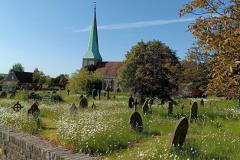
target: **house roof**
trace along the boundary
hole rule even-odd
[[[122,65],[122,62],[103,62],[104,64],[103,66],[96,69],[96,72],[101,76],[104,78],[113,78],[117,76],[118,71]]]
[[[14,71],[14,73],[21,84],[22,83],[33,83],[33,73],[29,72],[20,72]]]

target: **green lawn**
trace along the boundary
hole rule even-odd
[[[112,99],[108,101],[103,100],[95,101],[97,108],[79,109],[76,114],[70,114],[69,111],[70,104],[75,103],[78,107],[79,99],[79,95],[66,96],[66,92],[60,92],[61,96],[64,97],[64,102],[56,104],[47,101],[41,102],[39,107],[41,111],[40,118],[41,129],[37,129],[36,120],[27,117],[27,110],[33,102],[24,100],[24,95],[18,96],[18,100],[23,100],[19,102],[25,106],[19,113],[13,113],[11,107],[17,100],[4,99],[0,99],[0,122],[5,124],[40,136],[50,140],[54,143],[59,143],[70,149],[92,154],[98,155],[100,159],[126,159],[130,160],[139,159],[236,159],[240,159],[240,112],[235,110],[235,106],[236,102],[234,100],[228,101],[223,99],[212,97],[206,100],[204,108],[199,106],[199,118],[197,122],[190,124],[184,148],[181,150],[169,151],[171,135],[176,123],[182,116],[189,116],[190,102],[196,100],[199,104],[200,99],[177,99],[178,105],[174,107],[174,115],[167,116],[167,104],[162,107],[155,101],[152,114],[143,115],[140,105],[137,109],[142,116],[143,120],[144,128],[142,133],[136,133],[132,131],[129,125],[129,119],[133,111],[127,108],[128,95],[121,93],[115,95],[116,99]],[[93,103],[93,99],[89,98],[89,107]]]

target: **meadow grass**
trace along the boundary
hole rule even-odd
[[[24,107],[19,113],[12,112],[11,107],[17,100],[0,99],[0,122],[6,125],[44,137],[55,142],[60,143],[68,148],[95,155],[98,155],[100,159],[116,160],[117,159],[183,159],[240,159],[240,113],[236,109],[236,101],[232,100],[225,100],[220,98],[212,97],[206,99],[204,107],[199,106],[198,122],[190,123],[185,145],[182,150],[170,150],[170,143],[171,135],[178,120],[184,116],[189,117],[190,107],[193,101],[197,101],[199,105],[200,99],[187,99],[175,98],[179,105],[174,105],[174,110],[172,115],[168,115],[167,110],[167,104],[160,106],[157,100],[152,107],[152,114],[148,114],[144,115],[140,106],[137,109],[143,118],[143,133],[136,133],[132,131],[129,125],[129,119],[133,111],[127,107],[128,95],[125,93],[115,93],[116,99],[114,99],[112,93],[110,101],[100,100],[94,100],[97,108],[78,109],[77,113],[71,114],[68,109],[73,102],[78,106],[80,95],[73,95],[67,96],[66,92],[61,91],[60,95],[65,99],[63,103],[55,103],[47,101],[41,101],[39,107],[41,111],[40,115],[41,129],[38,129],[34,120],[27,117],[27,110],[33,102],[26,100],[24,95],[19,94],[17,98]],[[89,98],[89,107],[93,102],[93,98]]]

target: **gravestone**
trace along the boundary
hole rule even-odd
[[[173,133],[171,144],[171,149],[172,147],[177,148],[182,148],[186,138],[187,133],[189,126],[188,119],[186,117],[182,117],[178,122]]]
[[[135,101],[133,103],[134,111],[137,111],[137,106],[139,103],[136,98]]]
[[[80,100],[79,107],[82,108],[87,108],[88,106],[88,101],[86,97],[84,97]]]
[[[143,128],[143,122],[141,116],[138,112],[135,112],[131,115],[130,120],[130,124],[132,129],[136,132],[142,132]]]
[[[92,97],[95,101],[97,94],[97,90],[96,89],[92,89]]]
[[[34,118],[38,118],[40,114],[40,109],[38,108],[38,104],[36,101],[30,108],[29,110],[28,108],[28,116],[33,116]]]
[[[79,98],[80,100],[85,96],[82,95],[81,94]]]
[[[105,90],[105,99],[108,100],[110,99],[110,89],[109,84],[107,84]]]
[[[148,104],[150,108],[151,108],[151,107],[153,104],[153,98],[151,98],[148,100]]]
[[[96,109],[96,106],[94,102],[93,103],[91,107],[92,109]]]
[[[69,109],[70,113],[76,113],[77,112],[77,108],[74,102]]]
[[[169,102],[168,109],[168,115],[173,114],[173,102]]]
[[[143,105],[141,104],[144,104],[145,100],[145,98],[143,94],[139,93],[137,93],[136,96],[139,103],[139,104]]]
[[[143,105],[142,110],[143,108],[143,113],[145,114],[150,113],[150,109],[148,104],[148,100],[146,100]]]
[[[128,101],[128,106],[129,108],[133,108],[134,106],[134,98],[131,96],[133,95],[131,95]]]
[[[101,97],[101,90],[99,88],[98,93],[98,98],[100,101]]]
[[[201,99],[200,104],[201,107],[204,107],[204,101],[205,100]]]
[[[194,102],[192,105],[190,113],[190,119],[191,123],[194,119],[195,122],[197,119],[198,106],[197,102]]]
[[[15,112],[19,112],[23,107],[19,102],[19,101],[12,107]]]

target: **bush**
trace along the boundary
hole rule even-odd
[[[59,95],[56,94],[51,96],[51,101],[54,102],[63,102],[63,98]]]
[[[41,100],[42,98],[40,95],[35,93],[36,92],[32,92],[28,95],[28,99]]]
[[[0,98],[7,98],[7,93],[5,91],[1,91],[3,92],[0,92]]]

